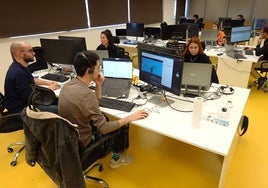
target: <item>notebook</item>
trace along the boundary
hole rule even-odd
[[[196,89],[198,90],[200,86],[202,90],[207,90],[210,88],[211,84],[212,64],[200,63],[196,63],[184,62],[183,68],[182,81],[182,85],[183,87],[188,86],[186,87],[192,89]]]
[[[226,55],[232,58],[237,59],[246,59],[246,57],[242,55],[242,50],[235,50],[233,45],[231,45],[225,44],[225,51]]]
[[[102,60],[104,59],[102,58],[109,58],[108,50],[88,50],[88,51],[96,53],[100,58],[100,65],[103,66]]]
[[[121,98],[127,98],[129,94],[130,89],[132,80],[132,76],[133,68],[132,61],[131,59],[119,58],[104,58],[103,61],[103,74],[105,78],[104,82],[102,86],[102,96],[112,97]]]

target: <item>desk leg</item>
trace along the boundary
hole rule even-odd
[[[228,172],[232,163],[234,154],[235,154],[237,146],[239,142],[240,137],[239,136],[237,132],[236,132],[233,140],[232,143],[230,150],[227,156],[224,157],[221,173],[219,182],[219,186],[217,187],[222,188],[224,188],[227,180]],[[239,128],[240,124],[238,127]],[[241,124],[241,121],[240,122]]]

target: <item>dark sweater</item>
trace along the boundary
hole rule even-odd
[[[104,45],[100,44],[97,48],[96,50],[108,50],[109,57],[112,58],[118,58],[117,47],[118,46],[112,45],[108,45],[108,46],[106,49]]]

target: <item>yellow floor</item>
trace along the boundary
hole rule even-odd
[[[180,142],[135,126],[131,126],[130,131],[130,141],[131,145],[127,153],[133,154],[135,158],[134,163],[129,166],[116,169],[109,169],[109,156],[102,160],[105,169],[102,173],[95,170],[92,174],[96,175],[105,179],[109,184],[111,188],[118,188],[122,187],[135,188],[146,188],[150,187],[155,188],[165,187],[200,188],[216,188],[218,183],[222,159],[223,158],[217,155],[188,145]],[[268,173],[268,152],[267,148],[268,138],[268,129],[266,120],[268,99],[268,93],[253,88],[250,94],[244,113],[248,115],[250,120],[249,130],[240,140],[229,173],[227,181],[226,188],[263,188],[268,187],[268,182],[266,178]],[[27,188],[31,187],[38,188],[50,188],[57,187],[39,167],[31,167],[26,164],[23,154],[19,159],[17,166],[11,167],[9,164],[14,154],[7,153],[6,146],[13,141],[19,141],[23,139],[23,135],[22,131],[6,134],[0,134],[0,175],[1,179],[0,183],[0,187],[7,188]],[[87,182],[88,187],[101,187],[94,183]]]

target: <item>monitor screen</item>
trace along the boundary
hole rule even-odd
[[[156,51],[152,51],[143,49],[139,49],[139,69],[140,71],[139,76],[140,80],[141,80],[149,84],[172,93],[176,95],[180,95],[182,75],[183,65],[183,58],[180,56],[175,56],[158,52]]]
[[[30,63],[29,62],[28,69],[32,72],[40,70],[45,69],[47,69],[48,68],[47,63],[44,58],[44,51],[42,47],[36,47],[38,46],[34,47],[33,46],[33,50],[35,54],[35,61]]]
[[[115,29],[116,36],[126,36],[127,34],[127,33],[126,29]]]
[[[142,23],[128,23],[126,24],[127,32],[126,30],[127,36],[130,36],[143,37],[144,29],[144,24]]]
[[[254,30],[258,30],[262,29],[266,26],[267,22],[267,18],[256,18],[254,19],[253,28]]]
[[[77,50],[75,44],[73,40],[68,40],[48,39],[40,39],[41,46],[44,50],[44,58],[47,63],[52,64],[73,64],[73,60],[78,51]]]
[[[244,20],[242,20],[232,19],[231,22],[231,27],[239,27],[244,25]]]
[[[179,24],[180,22],[180,24],[187,23],[193,23],[196,21],[194,19],[180,18]]]
[[[251,35],[252,29],[251,31],[251,26],[243,26],[239,27],[232,27],[231,30],[231,34],[230,43],[236,43],[240,42],[249,41]]]
[[[84,37],[80,37],[68,36],[59,36],[57,37],[61,40],[73,40],[75,44],[76,50],[79,52],[86,51],[87,49],[86,45],[86,41]]]
[[[198,37],[199,35],[199,24],[189,23],[182,23],[185,24],[187,27],[188,33],[187,31],[188,35],[187,38]]]
[[[231,20],[233,19],[226,17],[219,17],[220,29],[231,28]]]
[[[144,31],[145,35],[146,36],[150,37],[159,38],[160,37],[161,31],[160,27],[145,27]]]
[[[168,25],[162,28],[161,34],[162,38],[162,40],[167,40],[171,39],[178,40],[183,40],[185,41],[187,37],[187,25],[183,24],[179,24],[181,25]]]

